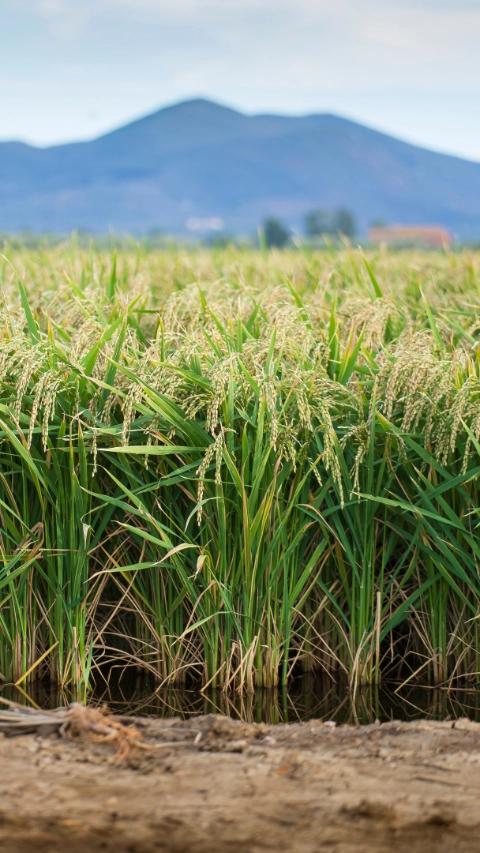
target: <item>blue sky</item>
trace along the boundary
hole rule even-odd
[[[248,112],[272,111],[293,114],[328,111],[344,115],[428,147],[480,160],[480,0],[236,0],[0,0],[0,139],[20,139],[42,145],[96,136],[143,114],[179,100],[203,95]]]

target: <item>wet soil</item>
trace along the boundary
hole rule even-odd
[[[133,750],[126,759],[118,762],[112,745],[67,742],[55,734],[41,738],[35,735],[0,739],[0,850],[10,853],[96,853],[101,850],[123,853],[261,853],[268,850],[277,853],[373,853],[397,851],[412,853],[461,853],[480,850],[480,724],[463,719],[452,722],[392,722],[362,726],[337,726],[319,721],[286,725],[248,724],[213,715],[184,720],[176,719],[134,719],[149,749]]]

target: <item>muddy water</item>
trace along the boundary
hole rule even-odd
[[[112,711],[119,714],[155,716],[160,718],[176,716],[185,719],[204,714],[221,713],[234,719],[271,724],[314,720],[333,720],[338,723],[367,724],[375,721],[428,719],[443,720],[465,718],[480,722],[480,688],[455,690],[414,686],[400,687],[394,684],[358,691],[354,697],[346,686],[310,677],[295,680],[288,690],[265,690],[242,696],[217,692],[203,693],[194,689],[163,689],[155,691],[154,685],[139,681],[122,681],[114,686],[98,685],[88,698],[92,704],[107,704]],[[0,696],[21,703],[37,705],[42,708],[60,707],[78,698],[70,692],[51,688],[44,684],[34,684],[20,690],[8,685],[0,689]]]

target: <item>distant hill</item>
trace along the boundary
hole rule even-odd
[[[292,227],[300,228],[305,214],[312,208],[334,209],[342,206],[352,210],[362,233],[374,219],[383,219],[389,223],[438,224],[449,228],[462,239],[480,238],[480,164],[422,149],[334,115],[311,115],[303,117],[268,115],[249,116],[200,98],[168,107],[92,141],[39,149],[19,142],[0,142],[0,231],[32,230],[65,233],[75,228],[104,233],[110,228],[139,234],[156,228],[179,234],[207,219],[223,220],[225,232],[253,231],[266,215],[276,215]]]

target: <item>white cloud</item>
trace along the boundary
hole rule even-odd
[[[476,0],[375,0],[298,0],[294,4],[289,0],[234,0],[227,4],[217,0],[127,0],[97,0],[102,7],[144,14],[157,21],[160,29],[166,30],[170,25],[197,27],[199,40],[204,32],[217,42],[218,73],[224,75],[256,62],[259,86],[269,61],[273,79],[300,70],[305,63],[323,79],[328,72],[328,86],[343,90],[355,86],[375,90],[381,85],[402,89],[410,85],[440,92],[445,85],[450,89],[478,88],[480,67],[478,47],[480,28],[480,3]],[[227,49],[231,60],[224,60]],[[299,78],[300,87],[306,83]],[[183,47],[178,44],[179,56]]]
[[[88,2],[81,5],[77,2],[72,2],[72,0],[36,0],[32,10],[45,19],[54,35],[61,38],[73,39],[81,34],[86,24],[92,16],[93,12],[93,7]]]
[[[42,17],[56,37],[72,39],[86,38],[88,22],[108,39],[108,25],[113,33],[123,26],[126,39],[135,37],[142,27],[155,28],[158,35],[158,52],[174,46],[181,66],[187,60],[192,71],[196,62],[191,50],[192,32],[202,53],[202,44],[207,43],[221,75],[229,74],[231,69],[255,61],[262,72],[261,57],[269,58],[270,63],[286,71],[293,65],[300,67],[305,59],[323,76],[328,68],[331,73],[330,85],[339,88],[350,87],[352,77],[358,87],[377,88],[379,80],[398,89],[411,84],[440,91],[443,85],[453,88],[473,85],[472,76],[479,78],[478,37],[480,30],[480,0],[334,0],[263,0],[165,0],[17,0],[23,7]],[[129,66],[130,56],[126,50],[123,61]],[[147,45],[143,57],[148,58],[149,50]]]

